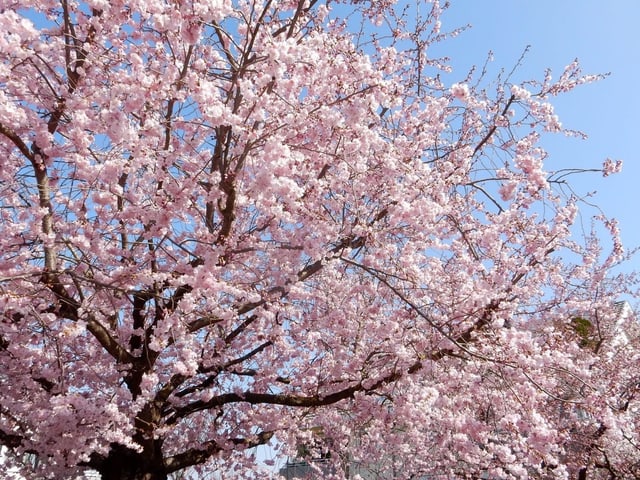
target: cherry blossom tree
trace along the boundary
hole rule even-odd
[[[0,226],[0,440],[26,478],[70,478],[82,469],[96,469],[104,479],[159,480],[178,472],[223,472],[223,478],[260,478],[254,447],[272,442],[286,456],[320,430],[337,479],[348,476],[350,465],[358,463],[389,477],[411,478],[431,472],[464,479],[486,474],[492,478],[630,478],[639,474],[637,339],[632,315],[623,340],[615,299],[630,289],[629,278],[610,274],[624,254],[614,220],[594,217],[594,232],[611,232],[602,246],[597,233],[580,239],[570,235],[581,203],[567,182],[573,172],[547,156],[540,142],[544,135],[565,132],[549,103],[557,95],[600,77],[584,76],[575,62],[559,75],[519,84],[504,73],[492,79],[482,70],[447,83],[448,60],[431,57],[432,45],[445,39],[439,2],[412,4],[389,1],[249,0],[83,0],[0,0]],[[607,159],[601,173],[616,173],[621,163]],[[38,460],[27,465],[16,460],[26,454]]]

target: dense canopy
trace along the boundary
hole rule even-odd
[[[624,257],[615,222],[599,215],[594,232],[609,232],[603,248],[595,235],[571,236],[580,203],[567,184],[572,174],[540,147],[541,137],[565,131],[552,108],[553,97],[599,77],[583,75],[575,61],[557,75],[517,84],[506,72],[493,78],[482,68],[447,85],[447,60],[431,58],[431,44],[446,40],[438,2],[272,0],[138,0],[134,1],[0,0],[0,444],[8,448],[7,459],[27,478],[72,478],[79,469],[96,469],[104,479],[161,480],[173,473],[221,472],[223,478],[265,478],[252,447],[270,442],[284,457],[301,451],[330,458],[336,479],[358,472],[374,478],[412,478],[436,472],[448,478],[631,478],[640,475],[637,329],[633,314],[616,302],[630,287],[627,277],[612,277],[611,268]],[[618,172],[621,163],[605,160],[603,174]]]

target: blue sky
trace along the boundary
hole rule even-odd
[[[607,157],[624,161],[623,173],[606,178],[594,173],[573,178],[579,192],[598,192],[592,200],[609,216],[619,220],[624,244],[629,248],[640,246],[640,228],[637,214],[640,209],[640,187],[636,184],[640,174],[638,118],[640,108],[640,0],[613,0],[606,2],[591,0],[454,0],[441,21],[445,30],[468,24],[472,27],[456,38],[446,40],[438,49],[451,58],[455,69],[452,79],[463,78],[471,65],[483,63],[489,49],[494,53],[493,68],[511,70],[527,45],[531,47],[519,72],[518,79],[541,78],[547,67],[553,69],[555,79],[572,60],[578,57],[585,73],[612,73],[608,78],[595,84],[586,85],[553,101],[564,127],[583,131],[589,135],[587,141],[561,136],[548,139],[550,170],[557,169],[557,165],[596,169]],[[640,269],[640,254],[625,269]]]

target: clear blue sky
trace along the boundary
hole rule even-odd
[[[473,26],[456,38],[447,40],[438,48],[451,58],[455,69],[453,79],[458,74],[463,78],[470,65],[483,63],[489,49],[494,53],[493,68],[510,70],[528,44],[531,48],[518,75],[518,79],[541,78],[547,66],[553,69],[555,79],[565,66],[578,57],[585,73],[612,73],[605,81],[584,86],[553,101],[564,127],[583,131],[590,136],[586,141],[559,136],[549,141],[550,169],[555,169],[554,165],[597,168],[606,157],[624,160],[623,173],[604,179],[600,174],[587,174],[575,180],[580,192],[598,191],[593,200],[608,216],[617,218],[620,223],[623,241],[627,247],[640,246],[640,225],[637,218],[640,208],[640,156],[639,152],[640,131],[640,0],[611,0],[607,2],[592,0],[453,0],[451,8],[445,13],[442,22],[445,30],[468,24]],[[640,269],[640,255],[636,255],[628,269]]]

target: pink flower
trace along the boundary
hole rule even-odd
[[[513,199],[518,184],[514,181],[510,181],[505,183],[500,187],[499,192],[502,200],[505,201]]]
[[[623,163],[622,160],[617,160],[615,161],[610,159],[606,159],[603,163],[602,173],[604,177],[621,172]]]
[[[467,84],[454,83],[451,87],[451,93],[453,97],[459,100],[465,100],[469,95],[469,88]]]

